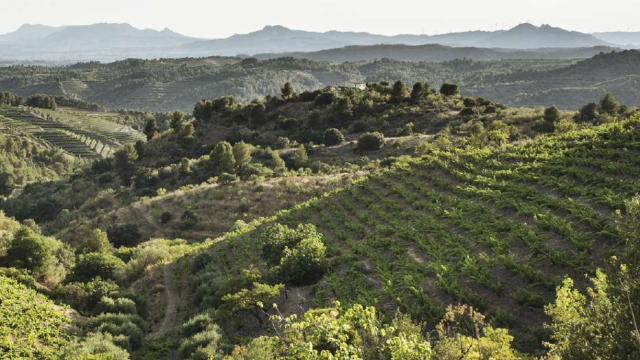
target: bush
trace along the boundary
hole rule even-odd
[[[7,250],[8,265],[13,267],[25,269],[29,270],[35,277],[41,279],[58,280],[64,277],[65,270],[61,261],[64,256],[65,250],[62,243],[52,238],[45,237],[26,227],[21,227],[15,234]]]
[[[294,229],[282,224],[274,224],[266,229],[264,233],[259,239],[262,249],[262,256],[271,265],[279,265],[278,276],[286,282],[296,285],[308,284],[313,283],[322,277],[324,269],[324,261],[326,250],[322,237],[313,224],[300,224]]]
[[[125,246],[129,247],[137,245],[140,241],[142,236],[140,233],[139,228],[137,224],[127,223],[129,224],[117,224],[111,227],[107,231],[108,237],[111,242],[114,246],[119,247]]]
[[[397,135],[398,136],[409,136],[413,134],[414,134],[415,128],[415,126],[413,122],[407,122],[403,127],[398,130]]]
[[[445,83],[441,86],[440,92],[442,95],[447,96],[453,96],[458,94],[459,90],[458,85]]]
[[[113,255],[102,253],[90,253],[81,256],[73,271],[71,278],[72,281],[82,282],[86,282],[98,277],[99,277],[105,280],[113,280],[118,278],[124,269],[125,265],[123,261]]]
[[[298,169],[307,165],[308,157],[306,149],[304,145],[300,145],[291,153],[286,157],[286,161],[290,168]]]
[[[324,273],[325,263],[326,247],[322,241],[322,235],[318,233],[305,237],[297,245],[292,248],[285,248],[279,266],[280,277],[285,283],[297,286],[303,286],[312,284],[321,279]]]
[[[182,224],[182,228],[185,229],[191,229],[196,226],[199,222],[199,219],[196,213],[191,210],[188,210],[184,211],[181,217]]]
[[[136,303],[132,300],[128,298],[117,298],[115,299],[107,296],[103,296],[100,300],[97,306],[97,312],[102,313],[115,313],[130,314],[134,315],[137,314],[137,310]]]
[[[66,284],[55,289],[54,297],[61,300],[75,309],[86,315],[94,313],[97,309],[97,305],[103,297],[110,297],[115,295],[119,291],[119,286],[113,282],[100,279],[96,279],[85,283],[78,283],[78,282]]]
[[[128,314],[121,314],[105,313],[89,319],[88,324],[90,331],[106,333],[110,334],[118,339],[114,342],[119,346],[131,350],[136,349],[141,345],[144,334],[142,329],[143,321],[139,316]]]
[[[460,115],[463,116],[471,116],[476,115],[476,111],[471,107],[465,107],[461,112],[460,110]]]
[[[84,253],[106,253],[111,249],[111,245],[109,241],[107,233],[99,229],[95,229],[91,234],[83,245],[82,249]]]
[[[550,107],[544,110],[544,130],[549,132],[553,132],[555,129],[556,124],[559,122],[561,116],[559,110],[555,107]]]
[[[99,332],[94,332],[89,334],[88,334],[84,340],[76,350],[76,355],[78,359],[96,359],[112,360],[110,359],[126,360],[130,359],[129,353],[125,350],[114,344],[115,340],[112,335]]]
[[[218,175],[224,173],[233,173],[235,170],[236,162],[234,157],[232,145],[225,141],[223,142],[219,142],[211,153],[210,156],[210,160],[213,170],[214,174]]]
[[[612,115],[612,116],[617,114],[620,106],[620,104],[618,101],[612,94],[608,93],[602,99],[600,103],[600,111],[607,114]]]
[[[598,108],[597,104],[593,103],[589,103],[581,108],[578,115],[576,116],[576,120],[580,122],[593,122],[597,117],[597,108]]]
[[[172,220],[173,216],[171,212],[166,211],[162,213],[160,219],[160,223],[164,225],[165,224],[169,223]]]
[[[323,143],[327,146],[332,146],[341,144],[344,140],[345,139],[343,134],[338,129],[334,128],[330,128],[325,131],[323,137]]]
[[[363,151],[373,151],[381,149],[384,145],[384,135],[379,132],[372,132],[370,133],[366,133],[361,136],[358,141],[357,149]]]

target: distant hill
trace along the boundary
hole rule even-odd
[[[453,47],[434,44],[413,46],[397,45],[349,46],[337,49],[322,50],[315,52],[300,52],[256,55],[257,58],[264,59],[283,57],[303,58],[317,61],[342,62],[372,61],[386,58],[401,61],[421,61],[440,62],[458,59],[469,59],[477,61],[490,61],[508,59],[565,59],[588,58],[603,52],[610,52],[620,49],[604,46],[598,46],[583,48],[550,48],[527,50],[521,50],[490,48],[464,47]]]
[[[39,93],[76,98],[103,105],[112,109],[120,108],[149,111],[190,111],[199,99],[232,96],[242,103],[265,95],[279,96],[282,85],[290,81],[297,92],[331,86],[350,86],[356,82],[402,81],[409,86],[417,81],[426,82],[435,89],[445,82],[460,84],[462,94],[492,98],[507,105],[530,106],[543,106],[554,105],[568,109],[575,109],[589,102],[597,100],[607,92],[611,92],[630,107],[640,105],[640,51],[623,51],[598,55],[583,61],[572,59],[520,59],[489,61],[457,60],[442,62],[406,61],[383,59],[365,62],[324,62],[290,57],[264,60],[218,57],[196,59],[128,60],[108,64],[84,63],[61,67],[0,67],[0,90],[11,91],[24,97]],[[373,46],[367,56],[389,55],[392,51],[377,51],[400,48],[407,51],[396,51],[396,57],[405,59],[424,55],[411,47],[401,46]],[[568,57],[595,52],[597,48],[571,50],[551,49],[544,50]],[[446,55],[448,50],[466,57],[465,49],[435,46]],[[348,48],[337,54],[351,60],[362,60],[350,57]],[[486,50],[486,54],[493,55],[492,50]]]
[[[485,96],[507,102],[512,105],[543,106],[554,104],[566,108],[576,108],[587,102],[596,101],[606,93],[611,92],[624,103],[633,106],[639,105],[640,93],[640,51],[634,50],[600,54],[572,65],[546,71],[524,71],[487,77],[483,82],[465,88],[470,94]]]
[[[573,31],[568,31],[560,28],[543,25],[539,27],[526,23],[517,26],[509,30],[496,32],[486,39],[474,45],[484,47],[490,47],[520,49],[551,48],[566,48],[587,47],[612,45],[591,35]]]
[[[293,30],[280,26],[269,26],[259,31],[243,35],[235,35],[227,39],[204,41],[186,45],[185,50],[198,52],[207,51],[211,54],[227,56],[246,54],[290,52],[304,52],[322,50],[344,46],[357,45],[364,46],[369,45],[392,44],[417,45],[436,44],[467,47],[499,48],[516,49],[556,48],[575,48],[601,46],[609,46],[610,44],[591,35],[577,32],[570,31],[545,25],[539,27],[529,24],[521,24],[507,31],[484,32],[478,31],[430,36],[426,35],[407,35],[387,36],[364,33],[340,32],[335,31],[323,33]]]
[[[598,38],[607,42],[617,44],[623,47],[634,48],[640,48],[640,32],[604,32],[600,33],[594,33],[593,35]]]
[[[587,34],[544,25],[539,27],[529,24],[522,24],[508,30],[490,31],[474,31],[432,35],[417,35],[407,34],[390,36],[359,32],[343,32],[339,31],[317,32],[289,29],[282,26],[267,26],[260,30],[245,34],[238,34],[222,39],[198,39],[182,35],[167,29],[161,31],[138,29],[128,24],[103,24],[55,27],[40,25],[25,25],[14,32],[0,36],[0,60],[18,62],[46,61],[72,63],[78,61],[112,61],[130,58],[167,58],[252,55],[270,53],[312,52],[353,46],[398,45],[413,46],[435,44],[454,47],[493,48],[528,50],[547,48],[585,48],[601,46],[625,46],[636,41],[632,35],[621,35],[603,34],[599,37]],[[561,53],[547,52],[540,57],[565,56]],[[484,56],[491,59],[501,56]]]
[[[167,29],[160,31],[145,29],[138,29],[128,24],[101,24],[58,27],[49,27],[41,25],[25,25],[13,33],[0,35],[0,58],[11,59],[46,60],[52,61],[67,60],[104,60],[108,61],[130,56],[153,57],[162,53],[159,49],[169,48],[196,41],[197,39],[184,36]]]
[[[36,41],[45,38],[50,35],[62,29],[59,27],[54,27],[43,25],[37,25],[25,24],[17,30],[13,32],[2,35],[0,35],[0,44],[13,44],[23,42],[27,42]]]

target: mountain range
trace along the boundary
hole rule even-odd
[[[185,36],[167,29],[160,31],[136,28],[128,24],[103,24],[54,27],[42,25],[24,25],[14,32],[0,35],[0,60],[6,61],[11,60],[18,62],[32,60],[65,62],[84,61],[113,61],[126,58],[165,58],[223,56],[253,56],[257,54],[278,54],[312,52],[349,47],[345,51],[367,51],[366,46],[393,45],[420,46],[436,44],[451,47],[524,50],[529,53],[500,50],[494,50],[494,55],[478,54],[477,60],[501,58],[505,56],[528,57],[535,52],[537,57],[567,57],[567,52],[554,52],[558,49],[609,47],[631,48],[640,46],[640,33],[620,32],[589,34],[572,31],[546,25],[521,24],[509,30],[460,32],[437,35],[402,35],[390,36],[359,32],[315,32],[289,29],[282,26],[268,26],[260,30],[246,34],[238,34],[222,39],[201,39]],[[420,60],[434,61],[439,56],[427,54],[419,57]],[[419,51],[437,51],[442,52],[443,48],[433,47],[422,47]],[[587,51],[586,57],[591,56],[594,51]],[[327,61],[341,61],[327,57]]]

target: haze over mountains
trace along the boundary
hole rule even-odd
[[[422,47],[416,50],[423,54],[407,60],[439,61],[454,56],[462,56],[478,60],[508,58],[544,58],[589,57],[595,53],[613,48],[632,48],[640,46],[640,33],[618,32],[595,34],[587,34],[545,25],[539,27],[529,24],[522,24],[508,30],[492,31],[474,31],[436,35],[403,35],[389,36],[366,33],[331,31],[323,33],[289,29],[281,26],[268,26],[258,31],[246,34],[239,34],[223,39],[198,39],[182,35],[167,29],[160,31],[136,28],[127,24],[96,24],[88,25],[53,27],[42,25],[24,25],[15,32],[0,35],[0,60],[22,62],[33,60],[57,62],[91,61],[111,61],[127,58],[151,58],[255,55],[260,54],[281,54],[311,52],[352,47],[342,51],[353,51],[355,46],[363,47],[385,45],[423,46],[436,44],[451,47],[527,50],[523,52],[499,50],[468,52],[446,49],[454,55],[442,56],[444,47]],[[558,49],[594,48],[602,47],[576,54]],[[339,55],[336,59],[328,58],[323,60],[344,61]],[[355,50],[366,52],[368,48],[356,48]],[[314,54],[308,57],[315,58],[322,55]],[[369,55],[361,60],[371,60]],[[433,51],[441,55],[432,55]]]

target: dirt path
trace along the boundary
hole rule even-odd
[[[164,317],[160,326],[156,331],[149,335],[150,339],[158,338],[165,334],[170,330],[176,326],[177,312],[177,296],[172,272],[171,265],[163,265],[163,276],[166,299],[165,310]]]

